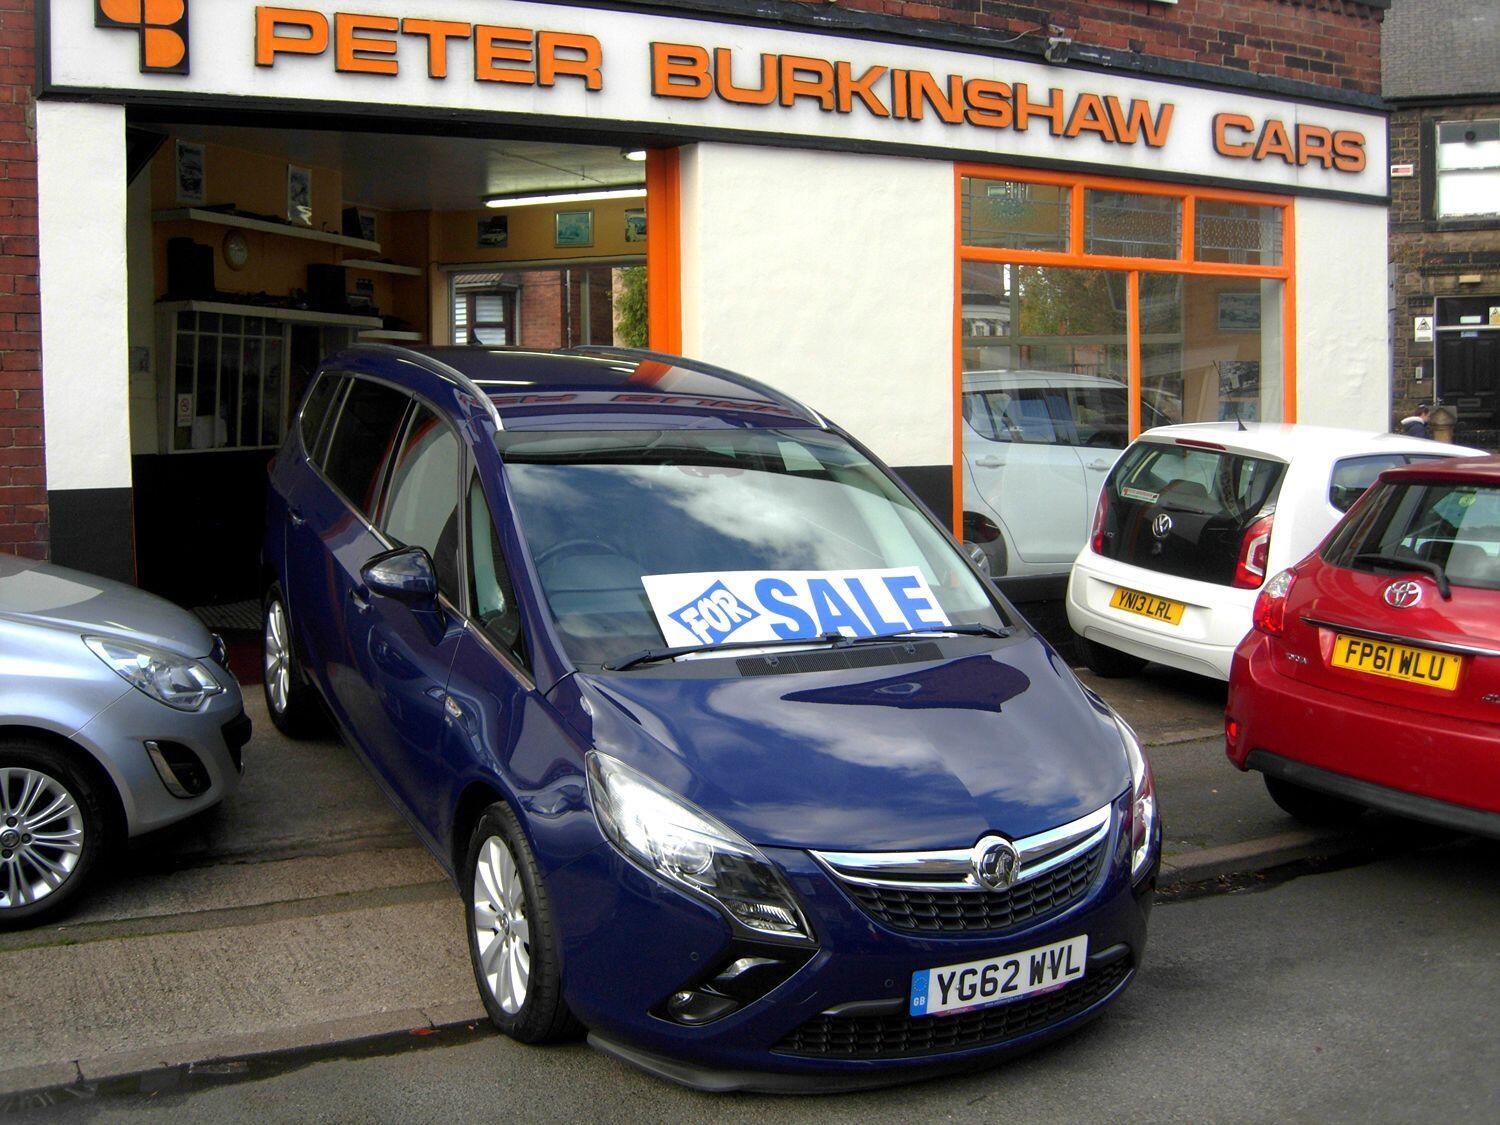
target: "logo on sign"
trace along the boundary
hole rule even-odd
[[[1153,535],[1158,539],[1165,539],[1169,534],[1174,526],[1171,516],[1164,512],[1160,512],[1152,521],[1151,528]]]
[[[746,623],[760,616],[759,611],[747,605],[734,595],[722,581],[717,581],[697,597],[669,614],[672,619],[692,633],[704,644],[717,644],[725,640]]]
[[[1013,885],[1019,876],[1021,864],[1019,854],[1010,842],[999,837],[986,837],[977,843],[971,856],[971,870],[974,878],[980,885],[992,890],[999,890]]]
[[[1392,608],[1402,609],[1411,607],[1419,603],[1422,597],[1422,587],[1418,582],[1410,580],[1403,580],[1391,584],[1384,591],[1384,599]]]
[[[123,29],[137,32],[140,46],[139,70],[143,73],[187,74],[189,70],[188,49],[188,19],[187,0],[95,0],[95,27],[100,28]]]

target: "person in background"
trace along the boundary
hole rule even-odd
[[[1418,403],[1414,414],[1404,418],[1399,423],[1401,432],[1407,435],[1430,439],[1432,435],[1429,425],[1430,407],[1427,402]]]

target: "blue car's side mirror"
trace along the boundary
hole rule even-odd
[[[435,610],[438,591],[438,583],[433,562],[427,551],[420,547],[406,547],[378,555],[367,561],[361,571],[364,582],[370,591],[401,602],[416,610]]]

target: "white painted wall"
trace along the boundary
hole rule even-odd
[[[1298,421],[1379,430],[1391,430],[1387,290],[1387,211],[1385,207],[1329,200],[1300,198],[1295,201],[1297,375]]]
[[[713,144],[682,149],[683,351],[690,356],[730,368],[786,391],[834,420],[895,466],[952,464],[954,248],[954,178],[950,162]]]
[[[43,396],[47,482],[50,490],[130,487],[130,431],[124,423],[129,410],[125,111],[119,106],[43,101],[36,104],[38,171]]]

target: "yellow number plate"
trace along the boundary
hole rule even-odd
[[[1456,690],[1463,661],[1461,657],[1451,654],[1342,634],[1336,634],[1331,662],[1333,666],[1450,691]]]
[[[1117,588],[1110,602],[1111,607],[1165,622],[1175,626],[1179,624],[1186,608],[1184,604],[1161,598],[1141,592],[1122,587]]]

